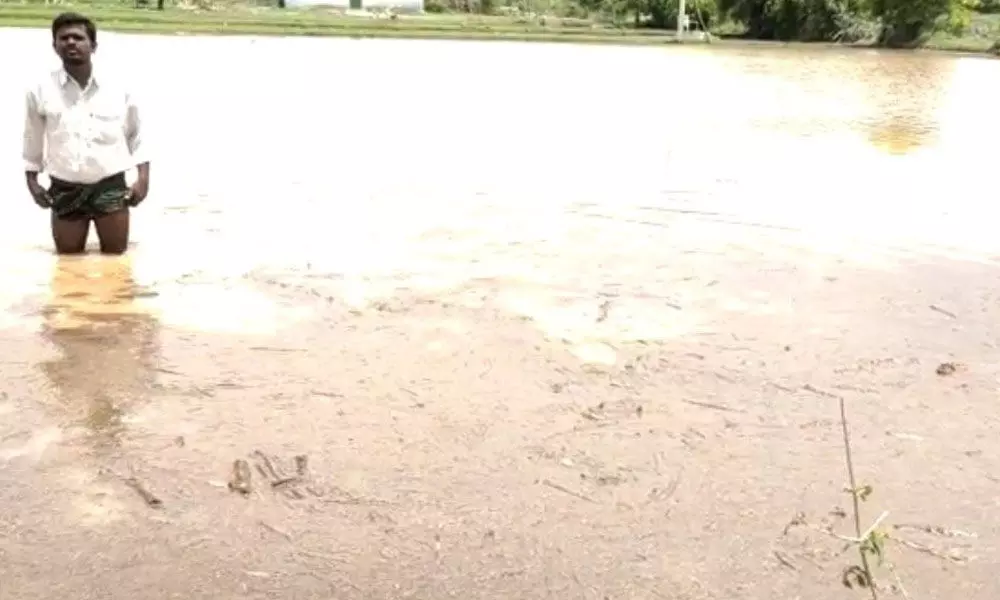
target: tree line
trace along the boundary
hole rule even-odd
[[[971,15],[977,12],[1000,12],[1000,0],[686,0],[686,14],[692,27],[710,29],[722,24],[734,26],[747,38],[766,40],[795,41],[866,42],[889,47],[917,47],[933,33],[942,29],[960,35],[968,29]],[[679,0],[534,0],[515,0],[513,7],[501,5],[502,0],[425,0],[427,10],[455,10],[488,13],[517,9],[529,12],[560,13],[567,17],[596,17],[624,26],[672,29],[677,25]]]
[[[759,39],[856,42],[867,41],[890,47],[912,47],[920,44],[934,31],[944,29],[960,36],[969,26],[972,12],[1000,9],[1000,0],[716,0],[717,14],[728,16],[745,24],[747,37]]]

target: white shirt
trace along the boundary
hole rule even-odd
[[[74,183],[92,183],[127,170],[148,160],[142,155],[141,123],[138,109],[131,94],[114,80],[92,76],[84,89],[64,69],[59,69],[28,90],[26,97],[26,110],[23,143],[23,156],[26,171],[45,172],[51,177]]]

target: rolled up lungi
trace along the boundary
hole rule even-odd
[[[74,183],[52,178],[48,192],[51,199],[53,213],[58,219],[69,220],[88,220],[125,209],[129,206],[128,199],[129,189],[123,172],[90,184]]]

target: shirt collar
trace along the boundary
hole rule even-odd
[[[58,81],[60,86],[64,87],[70,84],[72,79],[68,72],[63,68],[58,71]],[[96,77],[96,70],[92,70],[91,76],[87,86],[98,86],[98,80]]]

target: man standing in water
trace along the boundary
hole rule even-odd
[[[62,62],[62,68],[50,74],[27,92],[23,147],[26,181],[30,194],[38,206],[51,210],[52,235],[58,254],[75,254],[84,252],[91,220],[95,225],[102,253],[119,254],[125,253],[129,238],[130,209],[145,200],[149,184],[149,163],[143,156],[139,111],[128,90],[112,77],[103,72],[94,73],[91,56],[97,47],[96,25],[84,15],[65,12],[54,19],[51,27],[54,49]],[[138,178],[130,187],[126,182],[125,171],[137,166]],[[52,183],[46,190],[37,178],[44,169]]]

